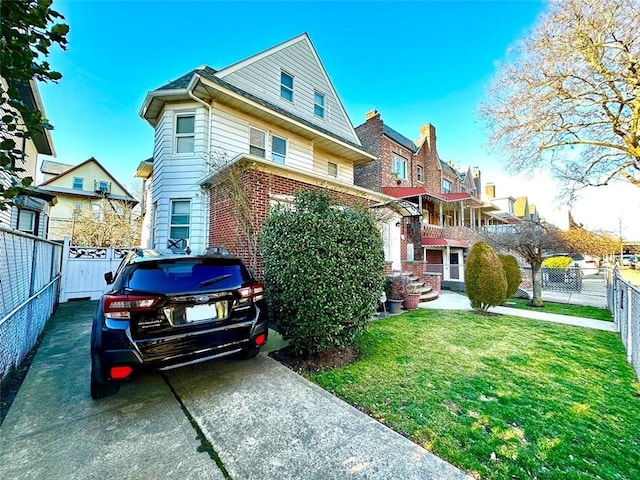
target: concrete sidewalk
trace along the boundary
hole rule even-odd
[[[52,320],[28,374],[0,430],[0,478],[23,479],[167,479],[341,479],[348,478],[385,479],[447,479],[470,478],[459,470],[264,355],[246,362],[220,361],[141,376],[123,386],[117,395],[98,401],[91,400],[89,393],[89,339],[94,301],[62,304]]]
[[[553,314],[542,311],[536,311],[513,308],[499,306],[489,308],[490,312],[538,320],[595,329],[613,332],[617,332],[615,323],[565,315]],[[467,296],[455,292],[442,290],[440,293],[439,298],[433,301],[419,304],[421,308],[431,309],[452,310],[472,310]]]

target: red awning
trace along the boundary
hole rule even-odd
[[[409,198],[421,196],[427,196],[442,202],[451,203],[464,200],[471,200],[478,205],[482,205],[479,201],[475,199],[468,193],[461,192],[459,193],[439,193],[431,192],[422,187],[383,187],[383,193],[396,198]]]
[[[457,247],[466,248],[470,246],[465,242],[453,239],[447,239],[440,237],[422,237],[422,247]]]

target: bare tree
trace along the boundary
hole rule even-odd
[[[99,203],[92,204],[99,208],[85,209],[74,213],[74,217],[68,233],[72,238],[72,244],[96,247],[131,247],[139,244],[139,223],[132,221],[131,206],[125,202],[108,199],[104,199]]]
[[[543,15],[531,34],[522,40],[513,52],[515,58],[502,66],[488,92],[488,98],[480,108],[480,113],[491,132],[490,143],[503,151],[508,169],[517,172],[549,167],[557,177],[567,182],[567,193],[572,194],[581,187],[606,185],[614,179],[623,179],[640,187],[640,0],[551,0],[547,14]]]
[[[542,290],[542,280],[541,267],[546,253],[562,251],[566,248],[561,232],[556,226],[542,222],[523,221],[519,223],[496,226],[500,228],[485,230],[482,235],[486,241],[500,251],[514,253],[521,257],[532,268],[532,279],[533,297],[530,305],[544,307],[541,294]]]

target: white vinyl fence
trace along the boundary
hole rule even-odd
[[[614,317],[615,322],[620,334],[627,353],[627,359],[634,368],[639,379],[640,379],[640,289],[622,278],[618,269],[610,270],[607,276],[607,294],[608,306]]]
[[[130,248],[104,248],[75,246],[70,244],[70,239],[66,238],[64,244],[64,248],[62,256],[62,282],[60,294],[60,302],[63,303],[72,300],[95,300],[100,297],[106,286],[104,274],[110,271],[115,271]]]
[[[58,244],[30,235],[4,229],[0,229],[0,379],[21,362],[36,343],[57,303],[60,280],[60,271],[62,246]]]

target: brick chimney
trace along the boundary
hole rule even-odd
[[[432,124],[428,123],[422,126],[420,130],[421,139],[419,143],[423,144],[423,141],[427,140],[426,141],[430,150],[435,152],[436,148],[436,129]]]
[[[491,199],[494,198],[495,198],[496,194],[495,185],[492,183],[488,183],[485,188],[485,193],[487,197]]]

